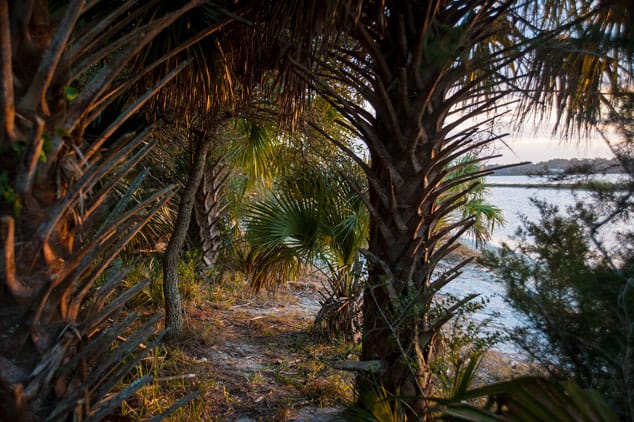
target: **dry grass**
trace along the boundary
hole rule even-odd
[[[310,333],[316,308],[304,305],[311,295],[317,297],[314,289],[289,290],[281,289],[273,294],[250,295],[240,277],[226,277],[221,283],[211,286],[199,281],[197,294],[190,295],[186,311],[187,319],[185,333],[178,342],[157,349],[137,367],[136,376],[150,374],[156,379],[124,404],[120,416],[142,421],[165,410],[173,403],[195,390],[200,390],[199,397],[175,412],[168,420],[179,421],[215,421],[234,420],[244,415],[257,420],[307,420],[298,415],[301,409],[329,406],[342,407],[352,399],[352,375],[331,368],[330,362],[351,357],[358,351],[346,343],[316,342]]]
[[[280,289],[273,293],[251,294],[240,275],[228,275],[214,284],[207,283],[192,271],[185,273],[187,300],[185,333],[178,342],[163,346],[151,353],[137,368],[135,376],[150,374],[156,379],[124,404],[120,417],[136,420],[146,420],[166,410],[174,403],[194,391],[200,391],[199,396],[175,412],[168,420],[177,421],[231,421],[243,417],[266,421],[302,420],[320,420],[317,414],[321,408],[341,410],[353,400],[353,377],[350,373],[332,369],[334,361],[355,359],[360,349],[349,343],[322,341],[311,334],[312,325],[319,308],[319,282],[308,279],[289,284],[295,289]],[[486,352],[476,383],[482,385],[530,373],[533,368],[494,352]],[[461,251],[461,256],[473,252]]]

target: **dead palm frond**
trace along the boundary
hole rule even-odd
[[[0,390],[0,413],[7,418],[19,420],[64,420],[70,417],[80,420],[100,420],[115,411],[121,402],[151,380],[145,377],[120,388],[120,381],[163,336],[155,327],[160,316],[145,318],[124,311],[126,303],[148,283],[143,281],[126,290],[119,288],[128,271],[118,266],[117,256],[167,202],[173,190],[171,185],[131,200],[143,184],[144,174],[135,175],[135,167],[156,143],[150,139],[152,125],[131,130],[122,130],[128,120],[187,65],[177,62],[161,79],[141,89],[138,97],[126,97],[122,108],[85,140],[86,127],[99,117],[103,107],[129,93],[125,90],[143,79],[143,70],[131,77],[128,66],[154,37],[200,3],[196,1],[184,2],[168,12],[148,15],[148,7],[135,8],[136,2],[103,3],[96,9],[93,2],[75,0],[61,3],[32,2],[16,3],[7,8],[7,1],[0,1],[2,94],[0,146],[14,152],[16,160],[3,162],[7,188],[16,193],[15,204],[2,207],[2,315],[0,326]],[[117,203],[115,189],[124,192]],[[125,178],[131,181],[128,188],[122,187]]]

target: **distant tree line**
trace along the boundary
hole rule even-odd
[[[536,163],[529,163],[518,166],[496,170],[496,175],[544,175],[564,173],[569,174],[612,174],[625,172],[621,164],[615,159],[598,158],[594,159],[565,159],[558,158]],[[496,165],[488,165],[485,169],[494,168]]]

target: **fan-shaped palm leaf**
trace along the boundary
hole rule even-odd
[[[266,268],[270,271],[275,265],[275,259],[283,268],[290,268],[292,262],[296,269],[302,264],[315,263],[318,256],[326,265],[326,270],[340,270],[343,266],[350,270],[354,262],[358,248],[362,246],[367,237],[367,216],[361,203],[350,189],[344,189],[346,182],[335,173],[330,174],[315,167],[305,167],[297,177],[287,176],[282,178],[278,190],[270,198],[260,201],[250,208],[247,219],[247,239],[250,243],[253,256],[266,257],[268,264]],[[257,270],[262,272],[264,267],[261,262]],[[254,283],[261,287],[263,283]]]
[[[277,161],[274,153],[277,142],[272,129],[261,125],[251,120],[244,118],[235,119],[235,128],[239,137],[232,142],[228,156],[228,160],[232,166],[241,170],[246,174],[247,178],[246,189],[252,189],[257,182],[263,182],[270,187],[273,177],[277,172]]]
[[[309,199],[295,198],[289,195],[277,194],[254,205],[249,209],[246,222],[247,230],[247,237],[250,247],[251,279],[252,287],[257,290],[263,287],[269,287],[295,275],[302,265],[312,260],[317,254],[319,250],[321,233],[320,211],[315,207],[315,203]]]
[[[306,260],[315,256],[320,236],[320,211],[310,199],[297,199],[288,195],[278,194],[267,200],[262,201],[254,205],[250,210],[247,224],[248,228],[247,238],[253,243],[257,243],[259,247],[266,251],[279,247],[284,247],[292,250],[300,258]]]

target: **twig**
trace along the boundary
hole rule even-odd
[[[250,319],[249,320],[249,321],[253,321],[265,318],[267,316],[265,315],[261,315],[259,316],[254,317]]]
[[[197,375],[193,373],[189,373],[187,374],[175,375],[171,376],[159,377],[154,379],[155,382],[159,382],[176,380],[183,379],[190,379],[195,378],[198,376]]]
[[[9,10],[7,0],[0,0],[0,91],[1,95],[0,112],[0,122],[2,122],[2,127],[0,127],[0,140],[6,135],[12,142],[16,137],[14,128],[15,114],[15,109],[13,85],[12,60],[12,44],[11,40]]]
[[[119,334],[116,338],[121,341],[126,342],[128,341],[128,339],[120,335]],[[139,343],[138,345],[139,349],[145,350],[148,347],[143,343]]]
[[[32,292],[30,288],[26,286],[16,277],[15,256],[15,220],[10,216],[4,216],[1,222],[2,238],[4,253],[2,257],[4,261],[4,273],[7,286],[12,294],[16,299],[29,297]]]

